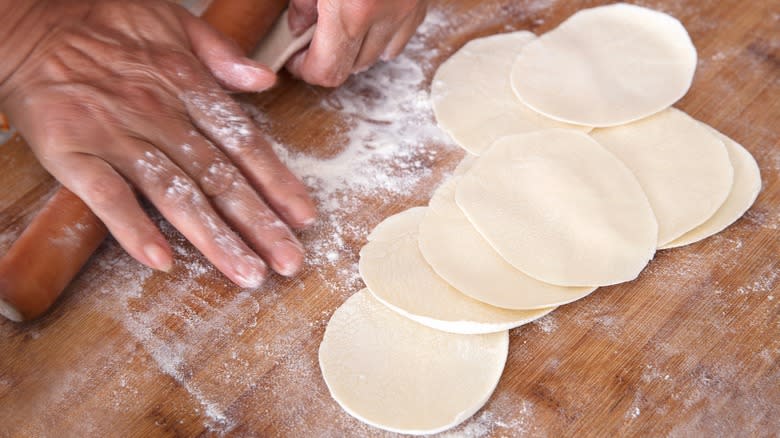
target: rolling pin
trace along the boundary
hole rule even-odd
[[[106,227],[101,222],[79,198],[65,188],[60,188],[46,204],[0,261],[0,314],[13,321],[26,321],[36,318],[46,312],[81,269],[108,234]],[[213,0],[202,17],[215,28],[235,41],[248,54],[268,31],[287,5],[287,0]]]

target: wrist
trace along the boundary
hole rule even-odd
[[[21,2],[14,0],[0,0],[0,57],[3,61],[0,65],[0,109],[10,89],[8,84],[13,75],[30,55],[36,46],[51,32],[57,28],[82,17],[88,12],[91,2],[75,0],[32,0]]]

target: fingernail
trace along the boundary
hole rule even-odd
[[[299,12],[295,6],[291,6],[291,12],[288,16],[288,25],[290,30],[294,36],[298,36],[301,34],[306,23],[304,22],[305,17]]]
[[[315,223],[317,219],[316,215],[316,211],[312,204],[311,200],[308,196],[299,194],[291,198],[288,205],[288,210],[294,221],[300,223],[303,227],[307,227]]]
[[[388,51],[384,51],[380,57],[380,61],[385,62],[387,62],[391,60],[392,58],[389,52]]]
[[[257,288],[261,286],[265,279],[265,265],[258,259],[251,264],[244,262],[239,263],[236,267],[236,279],[239,285],[244,288]]]
[[[303,251],[302,246],[298,243],[286,239],[275,242],[274,257],[276,268],[275,270],[281,275],[288,277],[295,275],[300,270],[303,259]]]
[[[159,245],[154,243],[151,243],[144,246],[144,253],[153,268],[165,272],[170,272],[173,266],[173,262],[172,258],[164,248]]]
[[[273,85],[276,81],[276,74],[267,67],[243,62],[226,61],[223,67],[216,71],[217,75],[220,80],[243,90],[253,90],[257,89],[259,91]],[[267,84],[269,79],[273,79],[273,83]]]

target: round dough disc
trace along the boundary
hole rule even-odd
[[[730,161],[734,170],[734,179],[731,191],[724,203],[711,218],[699,226],[680,237],[662,247],[664,249],[684,246],[702,240],[723,230],[741,217],[754,203],[761,189],[762,183],[759,167],[750,152],[730,138],[724,135],[708,125],[701,123],[711,132],[722,140],[726,146]]]
[[[526,45],[520,52],[512,69],[511,82],[516,95],[533,109],[549,117],[566,122],[599,127],[615,126],[644,118],[671,106],[687,92],[691,85],[697,63],[696,50],[687,32],[680,22],[667,14],[628,4],[615,4],[579,11],[555,29]]]
[[[369,290],[381,302],[405,317],[430,327],[451,333],[474,334],[498,332],[519,326],[539,318],[551,312],[552,308],[525,311],[501,309],[470,298],[454,288],[435,273],[422,256],[418,246],[418,230],[425,208],[415,208],[390,218],[387,227],[380,223],[369,237],[369,243],[360,251],[359,271]]]
[[[565,124],[541,115],[527,106],[514,95],[509,78],[514,60],[523,46],[537,38],[532,32],[520,31],[476,39],[469,42],[439,67],[434,77],[431,88],[431,98],[435,115],[439,126],[451,135],[458,144],[471,153],[478,155],[496,140],[504,136],[558,127],[566,127],[588,132],[593,128]]]
[[[437,274],[461,292],[479,301],[498,307],[512,309],[538,309],[567,304],[583,297],[594,291],[595,287],[579,288],[568,288],[543,283],[524,274],[506,262],[476,230],[455,202],[455,194],[457,178],[449,180],[439,187],[434,194],[419,229],[419,247],[423,256]]]
[[[454,427],[471,416],[485,404],[493,392],[503,371],[508,353],[508,331],[479,335],[462,335],[443,332],[426,327],[401,316],[382,305],[367,290],[355,294],[336,310],[328,324],[319,351],[319,361],[323,376],[332,396],[344,410],[361,421],[388,431],[409,434],[433,434]]]
[[[507,137],[496,142],[459,181],[456,190],[456,201],[469,220],[503,258],[520,271],[543,282],[564,286],[603,286],[633,280],[653,256],[656,247],[657,225],[650,205],[636,178],[626,166],[587,135],[575,131],[557,129]]]
[[[593,130],[592,137],[614,154],[633,171],[649,199],[659,225],[658,246],[662,247],[708,220],[723,204],[731,190],[733,179],[733,171],[724,142],[707,130],[702,124],[681,111],[671,108],[652,117],[625,126]]]
[[[461,176],[467,172],[476,162],[478,158],[478,156],[468,153],[459,163],[453,171],[452,175],[455,177]]]

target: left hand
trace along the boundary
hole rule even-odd
[[[289,10],[290,27],[297,35],[316,23],[318,28],[308,49],[292,58],[287,65],[287,70],[310,84],[332,87],[341,85],[350,75],[367,69],[380,60],[389,60],[399,55],[425,17],[428,0],[291,0]]]

